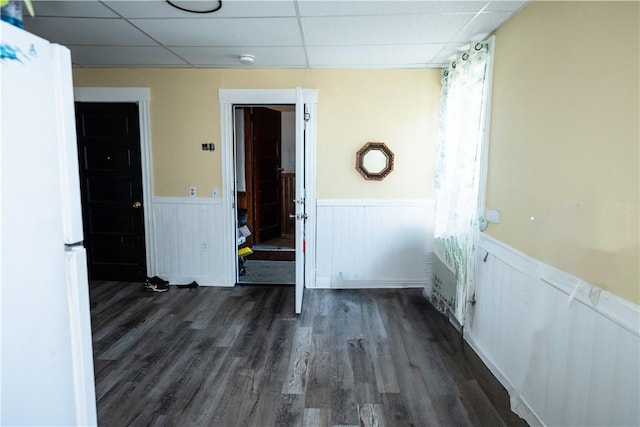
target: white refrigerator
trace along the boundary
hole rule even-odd
[[[50,43],[25,31],[1,22],[0,33],[0,128],[1,132],[0,171],[0,425],[96,425],[96,409],[86,257],[83,238],[70,52],[67,48]]]

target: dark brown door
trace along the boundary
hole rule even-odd
[[[141,281],[146,277],[144,226],[139,122],[138,107],[136,103],[76,103],[76,118],[85,245],[87,250],[89,279],[96,280]]]
[[[256,244],[281,236],[280,217],[280,189],[281,155],[280,151],[281,137],[281,112],[261,107],[253,107],[251,116],[253,147],[252,151],[253,173],[253,185]]]

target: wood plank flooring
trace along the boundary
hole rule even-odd
[[[526,426],[525,422],[510,412],[507,393],[439,313],[424,298],[420,290],[306,290],[302,316],[295,316],[293,286],[239,286],[228,288],[171,289],[163,294],[145,291],[140,283],[94,282],[91,286],[92,320],[98,416],[100,426],[154,425],[181,426]]]

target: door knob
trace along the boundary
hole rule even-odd
[[[142,203],[139,201],[135,201],[137,202],[134,202],[132,206],[134,207],[132,208],[138,209],[142,207]]]

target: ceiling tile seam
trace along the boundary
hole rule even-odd
[[[456,43],[452,40],[455,40],[459,34],[463,33],[467,27],[469,27],[474,20],[482,14],[485,10],[489,6],[490,2],[486,2],[482,8],[476,13],[474,17],[465,24],[447,43],[438,53],[431,58],[431,59],[439,57],[442,53],[447,51],[453,44],[459,44],[461,43]]]
[[[306,68],[310,68],[310,64],[309,57],[307,50],[307,46],[304,32],[301,19],[298,0],[294,0],[294,6],[296,13],[296,17],[300,38],[302,44],[305,60]]]
[[[102,4],[130,25],[149,38],[155,42],[158,46],[163,48],[183,62],[188,65],[195,67],[191,63],[184,58],[169,49],[162,43],[158,40],[143,30],[128,19],[123,16],[103,1],[100,1]]]
[[[158,17],[134,17],[128,18],[117,12],[117,11],[110,7],[102,0],[98,1],[105,6],[117,15],[123,19],[128,20],[132,19],[149,20],[163,20],[186,19],[192,20],[221,19],[244,19],[263,18],[262,16],[258,17],[254,17],[232,16],[231,17],[217,16],[215,14],[206,16],[201,15],[197,16],[190,16]],[[297,16],[293,14],[289,15],[278,15],[268,16],[268,18],[294,18]]]
[[[111,44],[101,44],[95,43],[85,44],[73,43],[71,44],[65,44],[66,47],[103,47],[126,48],[167,48],[163,45],[133,45]]]
[[[509,12],[511,13],[505,20],[501,22],[499,27],[493,30],[491,34],[493,34],[498,28],[503,26],[517,15],[524,7],[528,6],[529,2],[527,2],[520,7],[513,11],[501,11],[504,12]]]
[[[170,47],[163,45],[162,47],[164,48],[172,54],[183,61],[190,66],[195,68],[196,66],[195,64],[190,61],[187,60],[183,57],[177,53],[173,51]]]
[[[361,18],[384,17],[391,17],[406,16],[410,17],[417,16],[425,16],[436,17],[450,15],[473,15],[477,13],[482,9],[486,8],[486,4],[481,9],[468,11],[456,12],[435,12],[397,13],[372,14],[326,15],[301,15],[301,18],[307,19],[310,18]],[[498,13],[498,11],[487,11],[487,13]]]
[[[276,15],[272,16],[245,16],[223,17],[217,17],[211,16],[203,17],[193,17],[189,16],[179,17],[135,17],[127,18],[123,17],[124,19],[145,21],[146,20],[157,20],[161,21],[176,20],[189,20],[196,21],[200,20],[204,21],[211,20],[246,20],[269,19],[291,19],[297,17],[294,15]]]
[[[402,63],[400,64],[387,64],[359,65],[343,64],[345,65],[315,65],[310,68],[313,69],[327,69],[350,70],[392,70],[401,69],[422,70],[428,68],[428,63],[410,64],[406,64]]]
[[[104,5],[118,15],[115,17],[111,16],[107,17],[103,16],[69,16],[47,15],[36,15],[36,18],[80,19],[114,19],[137,20],[160,20],[164,21],[171,20],[245,20],[272,19],[283,19],[300,18],[304,19],[315,18],[322,19],[351,18],[367,18],[396,17],[405,16],[409,17],[420,16],[437,17],[453,15],[476,15],[480,10],[475,11],[455,12],[427,13],[397,13],[391,14],[387,13],[379,15],[375,14],[341,15],[276,15],[254,16],[241,16],[219,17],[210,16],[204,17],[194,17],[188,16],[174,17],[125,17],[114,10],[107,5]],[[513,10],[501,10],[497,11],[489,10],[484,10],[486,5],[482,8],[482,12],[488,14],[496,14],[510,12],[515,12],[523,7]]]
[[[432,59],[440,57],[440,55],[447,51],[451,44],[451,42],[449,42],[436,54],[430,59]]]
[[[432,43],[408,43],[386,44],[380,44],[328,45],[249,45],[186,45],[164,44],[159,46],[149,45],[115,45],[89,44],[85,45],[81,44],[74,44],[68,46],[103,46],[126,47],[157,47],[178,48],[201,49],[232,49],[236,48],[257,49],[290,49],[301,48],[306,50],[306,48],[334,48],[338,47],[353,48],[380,47],[436,47],[442,45],[448,45],[448,42],[436,42]],[[455,44],[465,44],[462,42],[458,43],[456,41]]]
[[[471,23],[479,17],[489,5],[488,1],[474,16],[474,17],[467,22],[449,41],[450,44],[471,25]]]
[[[442,64],[437,63],[433,64],[429,63],[405,64],[391,64],[357,65],[319,65],[311,67],[282,65],[264,66],[241,67],[234,65],[224,65],[196,64],[192,66],[184,64],[83,64],[73,63],[74,68],[96,68],[119,69],[218,69],[301,69],[326,69],[349,70],[385,70],[402,69],[413,70],[436,69],[442,68]]]
[[[227,48],[225,49],[234,48],[261,49],[262,48],[304,48],[303,45],[244,45],[214,45],[210,44],[206,45],[183,45],[167,44],[162,45],[171,48],[204,48],[202,49],[211,48]]]
[[[367,46],[376,47],[383,47],[406,46],[434,46],[445,45],[449,43],[448,41],[443,41],[441,42],[410,42],[388,43],[381,44],[377,43],[373,44],[365,44],[361,43],[355,44],[308,44],[307,47],[333,47],[331,48],[340,47],[369,47]]]
[[[197,63],[194,68],[201,69],[236,69],[240,70],[255,69],[308,69],[308,67],[301,65],[272,65],[254,66],[242,67],[239,65],[231,65],[203,64]]]
[[[315,64],[314,67],[323,67],[338,68],[342,67],[357,68],[365,69],[371,67],[393,67],[397,66],[414,67],[426,66],[430,62],[391,62],[389,63],[360,64],[354,63],[350,63],[334,65],[320,64]]]
[[[142,64],[138,65],[124,64],[83,64],[73,63],[73,68],[90,68],[113,69],[172,69],[170,68],[183,69],[194,68],[196,67],[185,65],[177,64],[173,65],[161,64]]]
[[[80,19],[103,20],[118,20],[123,18],[117,17],[110,16],[106,17],[96,16],[65,16],[49,15],[37,14],[32,17],[28,17],[27,19],[37,20],[41,18],[58,19]]]
[[[370,14],[358,15],[310,15],[306,16],[284,15],[262,16],[209,17],[135,17],[127,18],[121,15],[118,17],[96,17],[78,16],[76,17],[48,15],[40,15],[37,17],[58,18],[71,18],[100,19],[115,19],[138,20],[142,21],[151,20],[161,21],[176,20],[240,20],[283,19],[299,18],[304,19],[314,18],[322,19],[351,18],[370,18],[393,17],[408,16],[406,17],[423,16],[436,17],[454,15],[475,15],[481,11],[467,11],[465,12],[426,13],[412,13],[392,14],[374,15]],[[495,11],[489,10],[485,10],[481,13],[490,14],[497,14],[517,11],[505,10]]]

